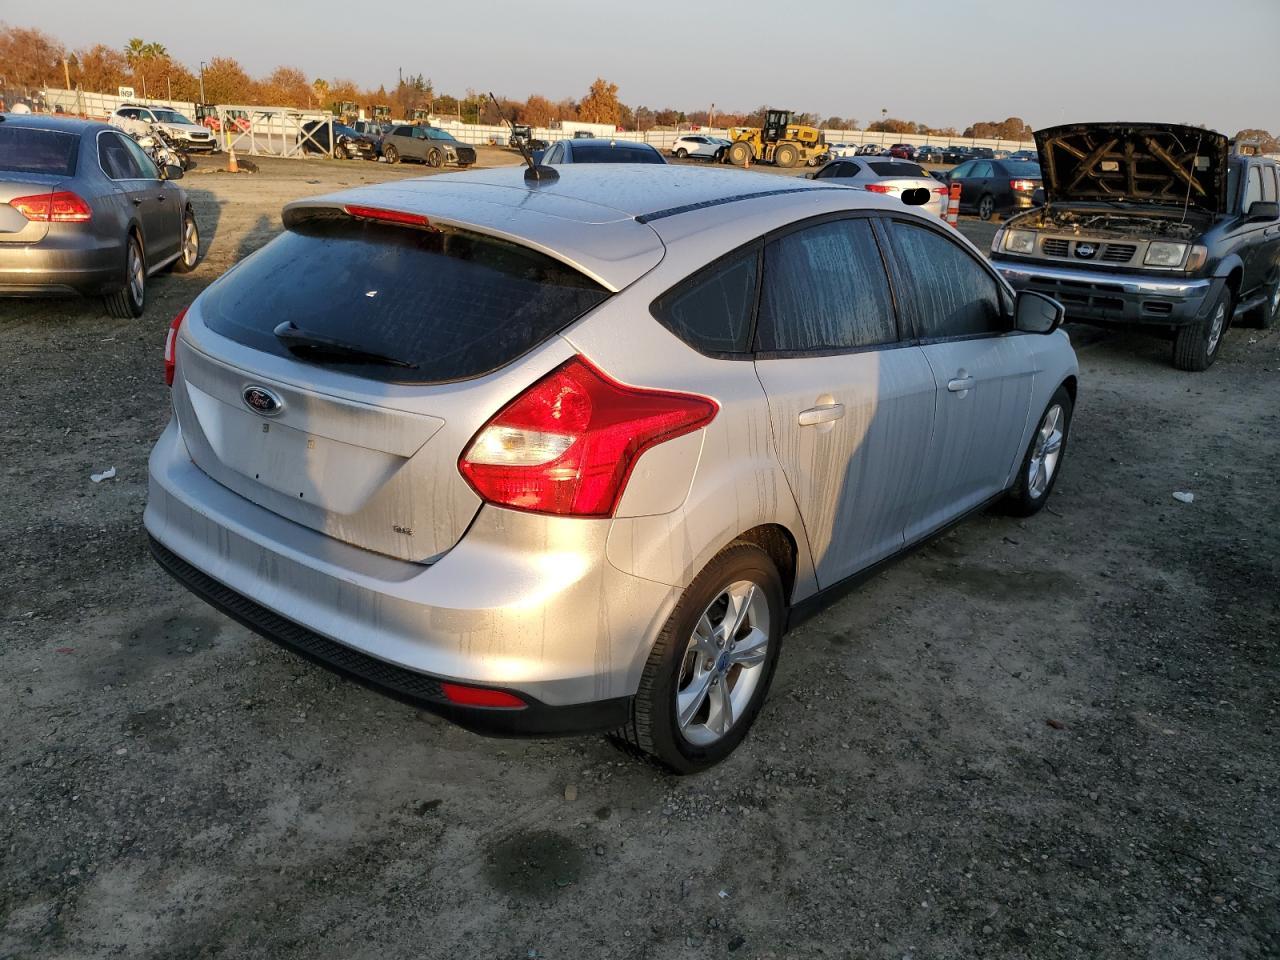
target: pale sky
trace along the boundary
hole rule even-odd
[[[887,108],[889,115],[946,127],[1019,115],[1034,127],[1087,120],[1145,120],[1203,123],[1230,135],[1248,125],[1280,132],[1280,0],[848,0],[700,2],[696,0],[447,0],[311,0],[307,2],[188,0],[69,0],[40,4],[25,0],[0,0],[0,21],[45,29],[73,48],[100,42],[121,47],[131,35],[161,42],[192,69],[215,55],[234,56],[255,77],[279,65],[299,66],[309,77],[348,77],[365,86],[395,85],[398,67],[430,77],[437,91],[460,95],[469,87],[521,99],[530,94],[581,98],[597,74],[618,84],[623,102],[655,108],[749,110],[761,105],[857,118],[863,126]]]

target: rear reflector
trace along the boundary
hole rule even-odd
[[[346,205],[343,209],[348,215],[359,218],[406,225],[422,226],[426,227],[430,226],[429,219],[424,215],[388,209],[357,205]]]
[[[442,681],[441,688],[445,696],[451,703],[468,706],[506,708],[511,709],[523,709],[528,706],[524,701],[512,694],[503,691],[486,688],[468,686]]]
[[[636,460],[648,448],[696,430],[713,420],[719,406],[710,398],[689,394],[625,386],[605,376],[582,357],[574,357],[529,387],[480,430],[458,462],[460,472],[482,498],[493,504],[524,511],[575,517],[609,517],[614,513]]]
[[[37,222],[90,222],[93,211],[86,201],[73,192],[62,191],[53,193],[26,196],[13,199],[8,203],[30,221]]]
[[[166,337],[164,352],[164,373],[166,385],[171,387],[175,378],[176,364],[176,344],[180,328],[187,312],[188,308],[183,308],[172,321]]]

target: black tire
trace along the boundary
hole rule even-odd
[[[335,159],[344,160],[348,159],[349,155],[347,149],[343,144],[339,143],[333,148],[333,155]]]
[[[683,160],[688,158],[688,151],[684,148],[678,148],[675,153],[676,158]]]
[[[726,148],[722,147],[715,152],[712,162],[717,164],[724,163]]]
[[[180,253],[172,268],[175,273],[188,273],[195,269],[199,261],[200,252],[199,247],[200,240],[198,226],[192,210],[189,206],[184,212],[180,245]]]
[[[774,156],[774,161],[776,165],[786,168],[792,168],[799,162],[800,158],[799,150],[793,145],[784,143],[780,145],[775,149]]]
[[[397,149],[391,145],[386,145],[383,150],[383,156],[386,162],[393,165],[399,161],[399,155]]]
[[[977,215],[981,220],[988,221],[992,219],[995,213],[995,204],[994,197],[989,194],[985,194],[980,199],[976,208]]]
[[[439,150],[433,149],[426,155],[426,163],[433,168],[439,168],[443,166],[443,156]]]
[[[730,145],[727,149],[727,156],[729,163],[740,167],[745,166],[754,159],[754,154],[751,147],[747,142],[739,141]]]
[[[1016,516],[1025,517],[1031,516],[1044,507],[1056,484],[1067,449],[1073,409],[1073,401],[1065,386],[1061,384],[1051,398],[1038,422],[1019,465],[1019,471],[1013,487],[1007,493],[1005,503],[1006,511]],[[1041,485],[1033,482],[1033,461],[1047,451],[1046,441],[1053,435],[1045,436],[1046,426],[1055,410],[1059,411],[1057,454],[1045,483]]]
[[[123,319],[131,319],[141,317],[145,309],[146,295],[146,265],[144,248],[136,234],[130,233],[126,247],[125,264],[122,284],[119,289],[104,296],[104,304],[109,314],[113,317]],[[141,290],[136,290],[132,281],[135,268],[135,262],[140,272],[137,285]]]
[[[712,559],[685,591],[657,638],[643,671],[628,724],[610,736],[623,749],[639,753],[674,772],[686,775],[706,769],[726,758],[745,738],[769,691],[781,646],[783,617],[786,609],[781,579],[772,559],[758,545],[736,541]],[[687,737],[678,724],[676,714],[677,697],[696,625],[729,586],[740,581],[750,581],[759,591],[769,613],[766,651],[747,701],[739,707],[729,729],[713,742],[700,745]],[[724,676],[723,690],[733,690],[746,674],[731,666]],[[710,695],[699,701],[710,709]]]
[[[1177,328],[1173,348],[1173,365],[1180,370],[1196,372],[1207,370],[1216,359],[1229,326],[1234,306],[1231,290],[1224,284],[1218,295],[1213,301],[1203,317],[1190,324]]]

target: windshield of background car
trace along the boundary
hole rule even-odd
[[[160,122],[178,124],[191,124],[191,121],[183,115],[175,111],[159,110],[154,112],[156,119]]]
[[[662,157],[650,147],[638,146],[574,145],[572,152],[574,162],[599,163],[664,163]]]
[[[867,166],[880,177],[885,178],[913,177],[918,178],[925,178],[929,176],[925,170],[914,162],[894,160],[896,161],[868,161]]]
[[[401,383],[436,383],[475,377],[499,368],[541,343],[610,296],[605,289],[563,263],[525,247],[468,232],[412,229],[350,219],[308,221],[285,232],[210,286],[200,299],[200,313],[210,329],[252,348],[291,357],[379,381]],[[287,347],[273,332],[287,318],[302,331],[400,361],[411,367],[382,364],[317,348]],[[280,283],[287,276],[307,277],[306,283]]]
[[[1041,178],[1041,170],[1038,162],[1023,160],[1006,160],[1001,162],[1006,170],[1011,176],[1021,178]]]
[[[75,173],[80,138],[78,134],[0,124],[0,170],[8,172],[58,175],[70,177]]]

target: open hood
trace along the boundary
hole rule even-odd
[[[1225,211],[1228,155],[1228,138],[1219,133],[1195,127],[1156,123],[1078,123],[1037,130],[1035,134],[1047,203],[1105,200],[1184,205],[1216,213]]]

